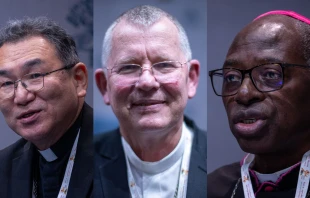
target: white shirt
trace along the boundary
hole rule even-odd
[[[185,145],[184,143],[185,139],[185,133],[187,132],[191,133],[185,123],[183,123],[182,128],[182,132],[181,137],[177,145],[171,153],[159,161],[155,162],[149,162],[143,161],[137,156],[123,137],[122,138],[122,143],[126,156],[128,156],[129,168],[127,164],[127,169],[130,168],[136,183],[138,189],[143,198],[173,198],[178,184],[181,164]]]
[[[283,173],[285,173],[295,166],[294,164],[293,166],[291,166],[282,170],[278,171],[274,173],[267,174],[263,174],[256,171],[254,171],[260,183],[267,182],[267,181],[271,181],[275,183],[276,183],[276,182]]]

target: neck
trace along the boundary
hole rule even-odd
[[[309,146],[308,148],[300,149],[297,151],[283,152],[279,154],[280,153],[264,154],[256,154],[255,156],[253,170],[254,170],[260,173],[267,174],[276,172],[284,169],[294,165],[301,161],[304,154],[305,153],[309,150],[310,150]]]
[[[155,162],[160,160],[170,154],[177,145],[181,137],[182,129],[182,122],[177,126],[171,129],[163,131],[154,131],[146,133],[136,133],[136,131],[131,133],[125,133],[127,134],[131,134],[126,136],[121,130],[122,135],[135,153],[141,160],[151,162]]]

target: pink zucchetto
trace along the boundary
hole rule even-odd
[[[269,15],[284,15],[294,18],[310,25],[310,19],[293,11],[279,10],[273,10],[275,11],[270,11],[260,15],[254,19],[254,21],[262,17]]]

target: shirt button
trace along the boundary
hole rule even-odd
[[[267,186],[263,189],[265,190],[263,191],[270,192],[274,191],[274,188],[271,186]]]

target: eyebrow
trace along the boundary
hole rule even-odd
[[[36,67],[44,63],[44,61],[38,58],[34,58],[36,59],[29,60],[25,62],[22,66],[22,70],[26,70],[33,67]],[[0,70],[0,76],[9,76],[10,74],[10,72],[6,70]]]
[[[284,63],[285,61],[278,59],[274,57],[264,57],[262,58],[258,58],[263,62],[261,62],[257,64],[252,66],[255,66],[267,63]],[[235,59],[229,59],[225,60],[225,61],[223,65],[223,68],[226,67],[237,65],[241,65],[242,63],[242,62]]]
[[[34,59],[33,59],[25,62],[22,67],[23,71],[25,69],[33,68],[31,67],[36,67],[44,63],[44,61],[38,58]]]
[[[236,65],[241,64],[241,62],[235,59],[226,59],[223,65],[223,69],[225,67]]]

